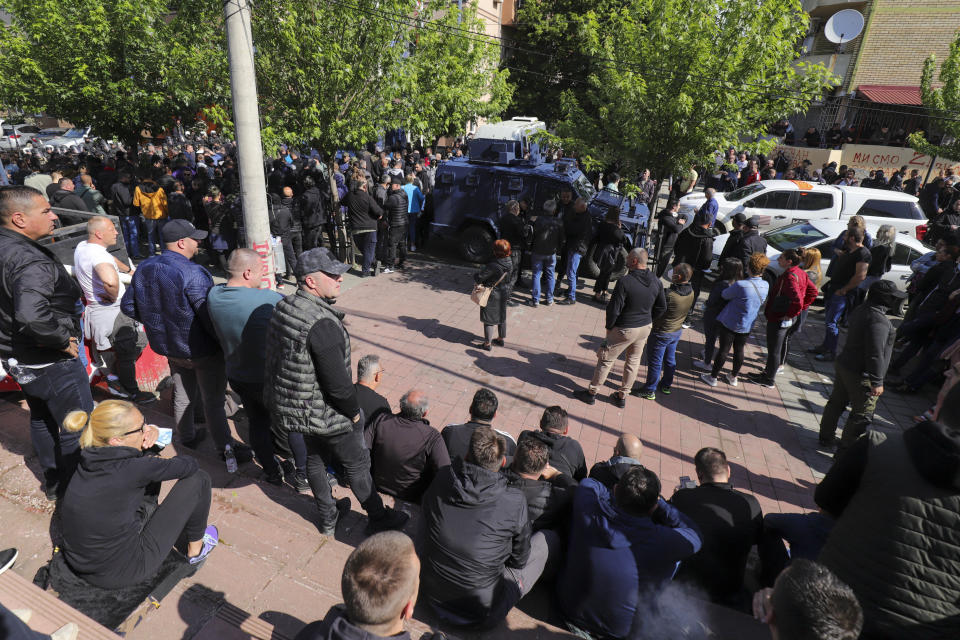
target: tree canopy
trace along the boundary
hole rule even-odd
[[[628,172],[650,166],[658,175],[704,159],[716,149],[737,145],[765,134],[768,124],[805,108],[833,82],[825,67],[794,62],[808,22],[798,0],[640,0],[586,2],[582,0],[542,0],[524,4],[518,14],[519,40],[505,64],[513,71],[518,85],[511,110],[545,118],[568,150],[591,156]]]
[[[228,99],[230,86],[223,82],[226,72],[222,23],[201,14],[197,3],[181,0],[0,0],[0,7],[13,17],[10,25],[0,24],[0,103],[33,112],[46,112],[81,126],[92,126],[95,135],[118,138],[126,142],[136,141],[143,127],[163,127],[176,115],[195,115],[205,106]]]
[[[442,0],[427,0],[419,9],[415,0],[259,0],[252,9],[252,29],[264,145],[271,152],[281,143],[331,148],[355,146],[377,139],[385,130],[400,128],[429,138],[460,131],[470,118],[496,116],[510,99],[509,71],[498,70],[499,46],[485,37],[475,6],[467,2],[460,13]],[[187,119],[205,109],[228,127],[230,115],[229,74],[220,0],[0,0],[0,7],[14,16],[10,26],[0,24],[0,105],[47,113],[80,125],[92,125],[96,135],[134,142],[143,127],[163,127],[176,115]]]
[[[909,136],[908,141],[912,148],[927,155],[945,157],[953,159],[960,158],[960,120],[957,115],[960,111],[960,35],[951,45],[950,51],[937,74],[937,61],[935,55],[929,56],[925,62],[921,80],[921,98],[924,106],[931,110],[928,131],[933,129],[943,136],[940,144],[935,144],[929,140],[935,136],[921,132],[915,132]],[[939,79],[941,86],[934,87],[935,79]]]

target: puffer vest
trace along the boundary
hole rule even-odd
[[[886,434],[869,431],[870,445],[867,464],[859,488],[833,529],[818,559],[854,590],[864,610],[866,630],[898,638],[923,639],[957,638],[960,596],[960,494],[954,489],[933,486],[919,474],[907,450],[902,433]]]
[[[264,401],[272,416],[274,429],[285,432],[298,432],[310,435],[331,436],[349,432],[353,427],[352,421],[327,404],[319,384],[308,344],[308,333],[319,320],[333,319],[342,332],[344,343],[344,366],[348,372],[351,368],[350,338],[342,323],[343,313],[336,311],[325,300],[300,290],[278,302],[271,319],[266,338],[267,350],[264,391]]]

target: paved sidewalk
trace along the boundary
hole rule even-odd
[[[648,401],[628,396],[626,409],[618,409],[607,400],[623,370],[619,363],[594,407],[570,397],[589,380],[603,334],[604,310],[590,301],[571,306],[516,306],[509,309],[507,345],[487,353],[480,349],[479,310],[469,299],[472,271],[447,265],[415,263],[407,271],[360,280],[350,276],[337,308],[345,312],[355,362],[366,353],[380,354],[386,372],[380,390],[396,408],[401,394],[412,387],[425,390],[430,402],[428,418],[438,429],[451,422],[466,422],[472,394],[480,385],[492,388],[501,400],[495,426],[516,436],[524,429],[536,429],[544,407],[559,404],[570,412],[570,435],[581,441],[588,464],[609,457],[621,431],[637,434],[644,443],[642,462],[661,476],[664,495],[669,496],[681,476],[695,477],[693,455],[704,445],[725,449],[732,467],[734,486],[755,494],[766,513],[814,509],[813,488],[832,460],[817,448],[816,429],[829,386],[823,375],[833,367],[808,359],[803,349],[821,336],[822,320],[815,314],[793,346],[786,373],[778,378],[778,389],[764,389],[745,382],[735,389],[722,383],[714,390],[700,381],[690,359],[701,350],[702,337],[696,328],[686,331],[678,353],[679,368],[673,394]],[[248,637],[224,630],[222,616],[226,603],[277,626],[278,631],[291,637],[305,623],[319,618],[340,599],[340,573],[347,554],[361,538],[365,522],[356,505],[333,541],[319,536],[315,526],[315,508],[310,498],[259,482],[259,468],[249,463],[236,476],[227,474],[208,441],[197,454],[215,481],[211,521],[220,528],[223,542],[199,574],[180,584],[157,611],[148,616],[129,638],[172,639]],[[51,539],[58,540],[57,520],[39,490],[38,469],[30,444],[27,409],[11,395],[0,403],[0,547],[19,545],[22,557],[14,570],[28,579],[51,557]],[[534,590],[533,600],[511,614],[505,627],[482,637],[538,638],[567,637],[549,617],[548,594]],[[886,394],[881,398],[877,423],[880,428],[905,428],[926,406],[922,400]],[[148,421],[171,427],[168,389],[159,403],[145,411]],[[744,374],[761,362],[763,335],[751,339]],[[418,607],[414,637],[429,626],[429,616]],[[237,431],[245,433],[245,421],[238,416]],[[515,300],[525,302],[529,295],[517,291]],[[416,531],[415,517],[406,531]],[[455,632],[457,637],[481,637]]]

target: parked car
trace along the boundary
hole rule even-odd
[[[717,193],[718,211],[717,222],[723,232],[729,230],[731,217],[738,213],[759,218],[761,231],[805,220],[840,220],[843,224],[853,215],[862,215],[868,225],[890,224],[900,232],[921,240],[926,230],[926,218],[918,204],[918,198],[900,192],[869,188],[823,185],[796,180],[768,180],[751,184],[727,193]],[[690,213],[699,208],[705,199],[704,193],[694,193],[680,198],[680,212]]]
[[[821,292],[828,279],[826,273],[833,255],[833,242],[846,228],[846,223],[838,220],[813,220],[789,225],[768,231],[762,234],[767,240],[767,254],[771,261],[768,270],[775,279],[782,271],[775,259],[784,251],[799,247],[806,249],[815,248],[821,252],[821,267],[824,277],[820,284]],[[905,291],[912,272],[910,266],[913,261],[928,253],[928,249],[919,240],[904,234],[898,234],[891,262],[891,270],[884,275],[883,279],[892,281],[900,290]],[[717,262],[730,234],[724,234],[714,241],[713,271],[717,271]],[[880,225],[867,223],[867,231],[875,238]],[[890,312],[899,315],[902,311],[903,300],[901,306]]]
[[[52,128],[41,129],[35,137],[40,143],[44,143],[50,139],[62,136],[69,130],[62,127],[54,127]]]
[[[75,127],[67,131],[61,136],[54,137],[43,141],[43,146],[52,146],[56,148],[61,147],[68,147],[77,148],[84,144],[87,139],[91,137],[91,127]]]
[[[40,129],[34,125],[20,124],[18,125],[3,125],[2,130],[2,138],[0,138],[0,150],[14,150],[30,146],[36,143],[36,135],[39,133]]]

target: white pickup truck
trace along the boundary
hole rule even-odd
[[[796,180],[768,180],[751,184],[730,192],[715,194],[718,205],[717,225],[729,230],[731,217],[738,213],[759,218],[761,230],[779,227],[795,222],[811,220],[845,220],[854,215],[862,215],[869,226],[892,225],[900,232],[921,239],[926,230],[927,219],[918,204],[918,198],[900,192],[869,188],[823,185]],[[705,194],[698,192],[680,198],[680,213],[689,216],[704,204]]]

